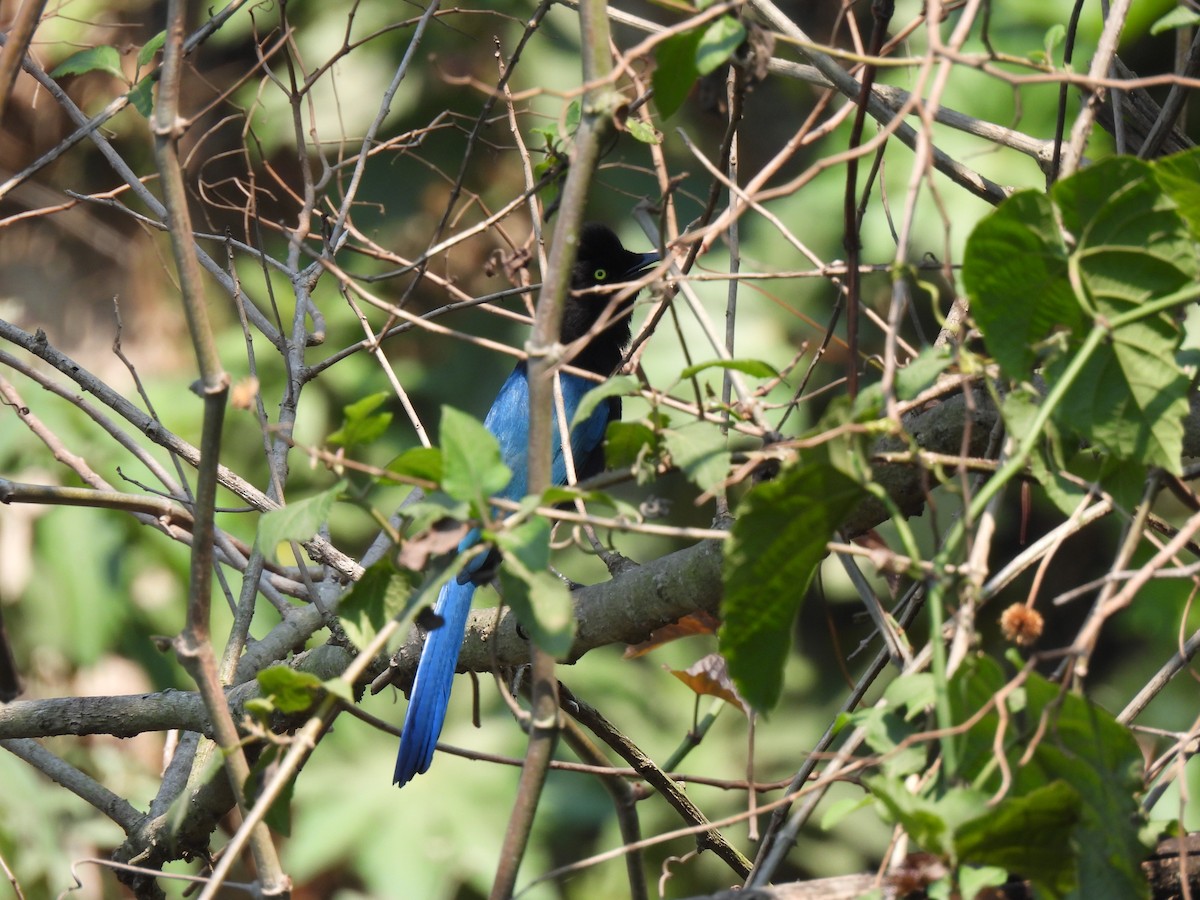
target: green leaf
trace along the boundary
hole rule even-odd
[[[387,470],[401,476],[407,476],[436,483],[441,483],[443,471],[442,460],[442,453],[439,449],[419,446],[411,448],[403,452],[388,464]]]
[[[1080,280],[1095,311],[1103,315],[1117,315],[1151,299],[1169,294],[1191,282],[1200,271],[1196,246],[1171,197],[1164,193],[1149,164],[1129,157],[1112,157],[1089,167],[1055,185],[1051,192],[1063,225],[1076,241],[1071,255],[1078,264]]]
[[[449,406],[443,407],[441,425],[443,464],[442,489],[452,498],[470,503],[479,511],[485,508],[489,497],[502,491],[511,479],[512,473],[504,463],[495,437],[477,420]]]
[[[393,618],[407,613],[415,582],[412,572],[398,569],[386,558],[372,565],[339,604],[338,615],[341,624],[350,640],[360,649],[366,647],[384,625]]]
[[[711,23],[702,35],[695,52],[695,61],[696,69],[701,76],[709,74],[727,61],[737,50],[746,39],[746,31],[741,22],[731,16],[725,15]]]
[[[1188,379],[1174,362],[1174,353],[1180,337],[1170,324],[1157,319],[1133,323],[1113,333],[1111,341],[1100,346],[1083,369],[1054,415],[1060,426],[1072,428],[1090,442],[1122,459],[1160,466],[1175,474],[1181,474],[1184,420],[1190,410],[1187,398]]]
[[[859,485],[829,465],[802,465],[785,470],[778,479],[755,486],[745,497],[725,555],[723,621],[719,634],[720,648],[742,696],[758,710],[769,710],[779,699],[783,669],[791,643],[792,625],[815,569],[824,556],[827,539],[866,495]]]
[[[605,457],[609,467],[616,468],[636,467],[637,483],[645,484],[656,476],[656,464],[661,454],[660,434],[644,422],[631,422],[615,421],[609,423],[606,432]]]
[[[926,851],[948,857],[952,853],[951,827],[938,803],[927,796],[910,792],[901,778],[882,776],[863,777],[863,784],[883,806],[888,819],[902,826],[909,837]]]
[[[895,387],[897,397],[903,401],[911,400],[931,385],[936,379],[953,361],[948,348],[931,346],[922,350],[917,357],[896,372]]]
[[[154,96],[153,92],[154,80],[150,78],[142,78],[127,94],[129,102],[144,118],[149,119],[152,113]]]
[[[253,803],[257,800],[266,784],[273,778],[283,754],[283,748],[276,746],[270,746],[259,756],[247,777],[244,792],[249,802]],[[294,792],[295,776],[286,782],[264,816],[264,822],[275,832],[285,837],[291,835],[291,804]]]
[[[916,742],[904,747],[904,741],[922,730],[900,716],[893,710],[871,707],[855,713],[852,718],[856,725],[864,729],[864,736],[868,744],[881,758],[880,768],[886,776],[901,778],[922,771],[928,764],[928,752],[923,743]]]
[[[965,866],[960,866],[957,873],[958,877],[957,889],[951,897],[972,898],[1002,896],[999,892],[993,890],[1005,884],[1008,880],[1008,871],[1002,867],[988,866],[977,867]]]
[[[1046,424],[1041,440],[1031,450],[1029,462],[1032,479],[1063,514],[1068,516],[1074,514],[1088,492],[1087,487],[1068,477],[1071,472],[1063,459],[1061,431],[1055,423],[1051,421]],[[1031,435],[1035,418],[1039,411],[1041,399],[1032,386],[1025,385],[1013,390],[1004,396],[1001,406],[1002,417],[1010,435]]]
[[[984,814],[961,825],[955,830],[954,843],[957,858],[965,862],[1002,867],[1030,879],[1050,896],[1064,896],[1076,883],[1075,855],[1064,851],[1064,841],[1080,818],[1080,799],[1078,793],[1063,781],[1055,781],[1016,797],[1006,797],[988,809]]]
[[[645,144],[656,145],[661,143],[661,137],[654,127],[650,124],[639,119],[631,117],[625,121],[625,127],[629,134],[637,140]]]
[[[98,46],[76,52],[59,64],[50,74],[52,78],[59,78],[68,75],[77,75],[95,71],[103,71],[124,81],[128,81],[121,67],[119,52],[112,46]]]
[[[658,45],[655,51],[656,64],[652,77],[652,86],[654,90],[654,102],[662,119],[668,119],[679,110],[700,75],[696,62],[697,51],[703,34],[697,28],[671,36]]]
[[[1143,785],[1144,758],[1132,733],[1106,711],[1087,700],[1038,675],[1031,675],[1026,685],[1028,740],[1038,740],[1029,763],[1015,770],[1015,791],[1023,794],[1059,779],[1072,787],[1080,798],[1080,819],[1071,833],[1070,845],[1077,850],[1078,885],[1071,896],[1081,900],[1149,897],[1149,887],[1139,867],[1148,847],[1141,842],[1140,825],[1144,817],[1138,801]],[[1050,727],[1043,733],[1039,726],[1044,716]]]
[[[673,429],[663,432],[663,440],[674,464],[703,492],[713,491],[728,477],[730,466],[730,453],[727,447],[727,440],[715,425],[701,422],[677,430]]]
[[[266,727],[269,726],[271,716],[277,712],[276,705],[268,698],[259,697],[247,699],[243,705],[243,711],[250,716]]]
[[[907,708],[906,720],[911,720],[935,703],[935,683],[932,673],[912,673],[897,678],[886,687],[884,694],[889,709]]]
[[[578,128],[581,120],[581,103],[579,99],[574,99],[569,104],[566,112],[564,126],[565,132],[564,137],[568,137],[574,135]]]
[[[1159,182],[1175,185],[1184,206],[1200,216],[1200,196],[1182,185],[1196,172],[1195,159],[1181,159],[1160,169],[1126,156],[1101,161],[1054,186],[1049,197],[1027,192],[1013,196],[979,224],[968,242],[963,279],[972,297],[972,311],[991,351],[1010,379],[1027,380],[1038,361],[1038,347],[1057,330],[1065,330],[1043,373],[1052,385],[1064,372],[1092,328],[1106,328],[1106,339],[1090,355],[1054,415],[1060,427],[1117,457],[1179,472],[1188,379],[1176,361],[1181,332],[1168,312],[1132,319],[1115,329],[1107,324],[1158,298],[1180,294],[1181,307],[1187,300],[1186,291],[1200,275],[1200,261],[1191,229]]]
[[[600,403],[614,396],[622,396],[635,393],[640,388],[640,382],[635,376],[622,375],[613,377],[589,390],[581,400],[570,424],[571,430],[587,419]]]
[[[834,801],[826,806],[819,822],[819,826],[822,831],[828,832],[849,815],[870,804],[870,796],[856,797],[844,797]]]
[[[542,137],[547,147],[551,147],[559,138],[558,130],[556,126],[541,126],[530,128],[530,134]],[[548,165],[547,162],[538,163],[539,167]]]
[[[1200,14],[1184,6],[1178,6],[1157,20],[1150,27],[1150,35],[1157,35],[1169,30],[1193,26],[1200,23]]]
[[[531,637],[544,650],[559,659],[567,657],[574,640],[575,622],[570,592],[562,580],[549,572],[551,526],[547,520],[538,518],[526,522],[510,531],[497,535],[497,542],[504,554],[500,572],[500,578],[504,599],[514,610]]]
[[[1065,41],[1066,35],[1066,27],[1061,23],[1055,23],[1046,32],[1043,39],[1043,47],[1047,62],[1052,62],[1054,50],[1057,46]]]
[[[1063,896],[1076,883],[1071,898],[1135,898],[1147,896],[1147,887],[1138,866],[1145,853],[1139,835],[1143,758],[1133,735],[1102,708],[1033,672],[1027,675],[1022,687],[1007,694],[1007,715],[1002,720],[993,705],[1007,679],[998,662],[982,656],[968,657],[948,686],[954,725],[972,724],[958,735],[960,775],[987,793],[1009,785],[1004,799],[976,821],[963,820],[956,828],[955,848],[965,861],[1009,866],[1038,881],[1046,896]],[[1001,738],[1005,747],[1005,769],[996,761],[995,750]],[[1057,859],[1042,852],[1045,847],[1057,848]]]
[[[1068,274],[1068,252],[1057,227],[1049,198],[1041,192],[1027,191],[1012,195],[977,225],[967,241],[964,256],[963,282],[971,299],[971,314],[985,336],[987,347],[1008,377],[1018,381],[1030,378],[1037,360],[1037,345],[1059,326],[1079,334],[1085,327],[1084,314],[1072,290]]]
[[[998,663],[990,657],[976,656],[965,660],[948,684],[939,688],[947,692],[954,723],[973,722],[972,727],[960,731],[954,737],[959,764],[957,776],[974,784],[990,787],[994,784],[986,780],[987,776],[996,777],[995,734],[1000,722],[999,713],[990,705],[992,700],[1003,687],[1006,679]]]
[[[274,665],[259,672],[256,677],[262,691],[273,699],[275,706],[281,713],[290,714],[304,712],[310,708],[323,689],[321,679],[310,673],[296,670],[284,665]]]
[[[327,679],[322,682],[322,687],[325,692],[339,698],[350,705],[355,702],[354,691],[353,687],[342,678],[336,677]]]
[[[153,58],[156,53],[165,45],[166,31],[160,31],[140,49],[137,58],[137,66],[139,71],[147,65]]]
[[[1156,180],[1163,191],[1171,200],[1189,228],[1193,240],[1200,240],[1200,147],[1154,161],[1151,165]]]
[[[385,391],[366,396],[343,409],[343,425],[328,437],[328,443],[346,448],[368,444],[380,438],[391,424],[394,415],[390,412],[375,413],[375,410],[387,400],[389,396]]]
[[[289,541],[304,541],[312,538],[328,519],[333,505],[344,488],[344,482],[340,481],[332,487],[309,498],[289,504],[282,508],[265,513],[259,518],[256,540],[257,545],[267,559],[278,563],[278,546]]]
[[[763,379],[778,377],[779,373],[773,366],[761,360],[747,359],[745,360],[714,360],[690,366],[684,369],[679,376],[679,380],[686,380],[705,370],[712,368],[719,368],[739,371],[754,378]]]
[[[852,404],[847,402],[848,398],[840,397],[834,398],[822,419],[823,422],[831,422],[834,416],[840,416],[846,421],[864,423],[879,419],[882,415],[884,402],[881,382],[873,382],[864,386],[855,398]],[[848,415],[842,414],[848,411]]]

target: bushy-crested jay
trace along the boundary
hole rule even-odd
[[[442,588],[434,609],[442,624],[429,632],[420,659],[403,728],[393,782],[401,786],[428,769],[443,723],[472,596],[478,584],[490,578],[495,565],[485,563],[490,554],[482,553],[473,557],[456,577]],[[588,341],[569,364],[604,377],[612,376],[631,337],[629,310],[633,295],[610,313],[607,327],[590,334],[610,304],[611,293],[586,289],[629,281],[660,258],[656,253],[636,254],[625,249],[613,231],[602,224],[590,223],[582,228],[561,327],[561,342],[566,345],[589,335]],[[528,473],[529,391],[527,364],[521,360],[503,384],[483,423],[498,441],[504,462],[512,472],[511,481],[499,496],[516,501],[526,494]],[[611,397],[571,430],[570,447],[577,477],[585,478],[603,469],[603,440],[608,423],[620,417],[620,399]],[[597,382],[564,372],[559,375],[567,423],[572,422],[581,399]],[[552,474],[554,484],[566,483],[568,469],[555,416]],[[458,546],[461,553],[479,541],[479,529],[473,529]]]

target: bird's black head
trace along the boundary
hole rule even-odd
[[[625,249],[616,234],[604,224],[588,223],[583,226],[571,279],[572,294],[565,306],[560,340],[568,344],[588,334],[610,304],[612,293],[596,291],[579,294],[589,288],[617,285],[631,280],[661,258],[657,253],[638,254]],[[592,337],[586,346],[571,360],[571,364],[605,376],[611,375],[619,363],[631,335],[629,310],[636,295],[631,295],[609,314],[612,324]]]

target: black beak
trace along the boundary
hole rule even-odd
[[[621,276],[622,280],[632,280],[661,261],[661,256],[656,252],[650,252],[642,254],[635,254],[636,259],[625,273]]]

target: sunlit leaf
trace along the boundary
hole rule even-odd
[[[274,665],[257,673],[256,679],[263,693],[271,697],[277,709],[284,714],[290,714],[304,712],[310,708],[323,689],[321,679],[310,673],[297,670],[284,665]]]
[[[388,471],[400,475],[440,484],[443,470],[442,461],[442,453],[438,448],[420,447],[409,448],[390,462],[387,466]]]
[[[139,71],[147,65],[152,60],[154,56],[165,45],[166,31],[160,31],[145,44],[139,51],[137,58],[137,66]]]
[[[730,16],[722,16],[708,26],[703,33],[695,52],[696,69],[701,76],[709,74],[723,64],[733,55],[745,40],[746,31],[741,22]]]
[[[690,366],[681,371],[679,376],[680,380],[688,379],[705,370],[712,368],[719,368],[738,371],[757,379],[765,379],[777,377],[780,373],[773,367],[764,361],[752,359],[737,359],[733,360],[714,360]]]
[[[390,397],[386,392],[378,392],[364,397],[344,408],[343,425],[327,437],[329,443],[346,448],[368,444],[376,440],[384,434],[391,423],[394,414],[387,411],[377,413],[374,411]]]
[[[650,124],[639,119],[631,117],[625,121],[625,127],[629,134],[637,140],[643,143],[654,145],[661,143],[661,137],[654,127]]]
[[[488,497],[503,490],[513,475],[504,463],[496,439],[479,421],[449,406],[443,408],[441,422],[441,442],[443,458],[443,471],[442,488],[447,494],[455,499],[474,504],[477,509],[484,509]]]
[[[264,513],[259,519],[256,542],[265,557],[273,562],[278,561],[278,546],[289,541],[305,541],[311,539],[328,519],[333,506],[344,488],[344,482],[338,482],[334,486],[311,497],[291,503],[282,508]]]
[[[1176,7],[1152,23],[1150,27],[1150,35],[1157,35],[1170,30],[1194,26],[1200,23],[1200,14],[1189,8],[1181,5]]]
[[[614,396],[621,396],[635,393],[640,387],[640,381],[635,376],[622,375],[612,377],[592,388],[586,393],[580,401],[570,425],[572,429],[589,418],[600,403]]]
[[[680,429],[669,429],[663,433],[663,439],[673,462],[703,492],[709,492],[717,488],[729,474],[730,458],[726,437],[714,426],[707,423],[698,424]]]

